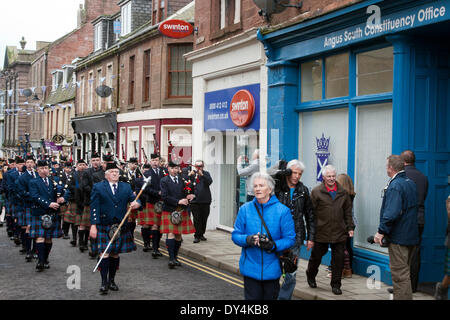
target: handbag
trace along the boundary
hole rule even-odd
[[[163,201],[159,201],[154,204],[154,209],[155,213],[159,214],[163,212]]]
[[[284,250],[282,256],[278,255],[275,251],[275,253],[279,259],[281,269],[283,274],[284,277],[286,273],[292,273],[296,271],[297,269],[297,256],[293,254],[291,250],[287,249],[288,250]],[[254,203],[256,209],[266,231],[270,241],[274,242],[270,233],[269,229],[266,224],[259,210],[258,206]]]
[[[181,212],[174,210],[170,215],[170,219],[172,224],[177,225],[181,223],[182,219],[182,217]]]

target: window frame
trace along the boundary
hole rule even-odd
[[[130,57],[129,55],[129,63],[128,78],[129,76],[128,83],[128,105],[130,106],[134,106],[135,100],[135,77],[136,71],[135,73],[136,63],[136,57],[135,55],[131,55]]]
[[[143,55],[143,87],[142,85],[143,90],[142,99],[143,103],[150,103],[151,97],[151,69],[152,71],[151,64],[151,49],[146,49],[148,50],[144,50]]]
[[[190,76],[192,80],[192,64],[190,70],[186,69],[182,70],[173,70],[171,69],[172,55],[173,47],[191,46],[191,52],[194,44],[190,43],[174,43],[168,45],[168,53],[167,76],[167,94],[168,98],[191,98],[192,96],[192,92],[191,95],[173,95],[172,90],[172,76],[175,72],[176,73],[180,74],[184,72],[187,76],[190,72]],[[187,59],[184,59],[182,56],[184,63],[184,67],[186,68],[187,63]],[[186,82],[187,84],[186,80],[184,84],[185,88],[185,94],[186,92]]]
[[[125,36],[131,32],[131,24],[132,26],[131,19],[132,19],[131,12],[131,1],[128,2],[121,7],[121,36]]]

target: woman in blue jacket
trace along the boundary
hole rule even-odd
[[[278,254],[294,245],[296,236],[293,220],[289,208],[279,202],[274,193],[275,182],[272,177],[264,173],[256,173],[252,175],[251,181],[255,197],[252,201],[245,203],[239,210],[232,235],[233,242],[242,248],[240,263],[240,272],[244,277],[245,300],[258,300],[277,299],[280,287],[279,282],[281,270]],[[268,233],[261,220],[257,208],[262,216],[270,232],[273,241],[268,240]]]

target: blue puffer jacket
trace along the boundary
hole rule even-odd
[[[400,171],[390,182],[383,198],[380,216],[380,223],[378,232],[387,236],[391,243],[407,246],[417,245],[419,241],[418,228],[417,211],[418,207],[416,186],[414,182],[406,177],[405,171]]]
[[[255,207],[255,203],[260,210],[269,229],[277,248],[277,252],[280,253],[284,250],[288,249],[294,245],[296,236],[294,224],[290,210],[277,199],[276,196],[271,196],[268,202],[261,206],[255,198],[253,201],[245,203],[239,210],[232,235],[232,239],[235,244],[242,247],[240,262],[240,273],[245,276],[258,280],[272,280],[279,279],[281,275],[281,270],[279,260],[275,253],[269,253],[258,247],[249,246],[246,240],[248,235],[253,235],[258,233],[267,235],[267,231],[264,227]]]

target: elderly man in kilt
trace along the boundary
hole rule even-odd
[[[190,194],[186,195],[185,186],[182,178],[179,174],[179,165],[173,162],[169,162],[169,175],[161,179],[161,196],[164,203],[161,221],[161,233],[166,233],[168,234],[166,242],[169,253],[169,261],[168,266],[171,270],[176,266],[181,266],[181,263],[176,259],[182,242],[182,234],[187,234],[194,233],[195,229],[193,225],[188,212],[186,209],[190,201],[195,198],[195,194]],[[175,211],[181,212],[181,223],[174,225],[171,220],[171,214]]]
[[[32,207],[31,228],[30,237],[36,239],[36,244],[38,255],[38,262],[36,266],[37,271],[42,271],[49,268],[49,263],[48,259],[52,246],[52,238],[59,238],[62,234],[60,220],[57,216],[59,212],[60,203],[61,205],[67,200],[62,197],[63,189],[52,180],[49,176],[50,172],[48,163],[39,159],[37,166],[38,177],[29,181],[29,192],[33,203]],[[49,228],[42,225],[42,218],[47,215],[51,216],[53,223]],[[63,195],[67,198],[69,194],[68,192]]]
[[[155,204],[161,201],[161,192],[160,181],[164,176],[164,172],[159,165],[159,154],[151,154],[150,168],[143,173],[146,178],[151,177],[150,182],[144,191],[146,202],[145,209],[139,212],[139,223],[141,226],[142,237],[144,242],[144,252],[150,250],[150,240],[151,238],[153,251],[152,255],[154,259],[163,256],[159,250],[159,246],[161,235],[160,231],[161,219],[161,212],[155,212]],[[144,182],[142,178],[136,180],[136,187],[140,189]]]
[[[29,190],[29,182],[34,179],[36,179],[38,175],[35,171],[35,160],[33,155],[28,155],[26,158],[26,171],[18,178],[16,182],[18,194],[19,198],[21,199],[23,211],[22,210],[21,226],[25,229],[25,233],[22,241],[26,254],[26,261],[31,263],[32,257],[32,238],[30,237],[31,221],[31,210],[33,203]]]
[[[133,192],[129,184],[119,181],[119,168],[113,163],[108,163],[105,173],[105,180],[94,185],[92,189],[90,206],[91,214],[91,219],[90,238],[94,240],[93,246],[94,252],[100,256],[105,251],[112,236],[110,231],[119,225],[126,215],[127,207],[129,203],[132,210],[138,209],[141,205],[139,201],[135,201],[136,196]],[[133,241],[130,231],[126,228],[122,227],[120,234],[110,246],[99,266],[102,281],[100,289],[100,294],[107,294],[108,290],[117,291],[119,289],[115,282],[115,275],[119,265],[120,259],[119,254],[130,252],[136,250],[136,246]]]

